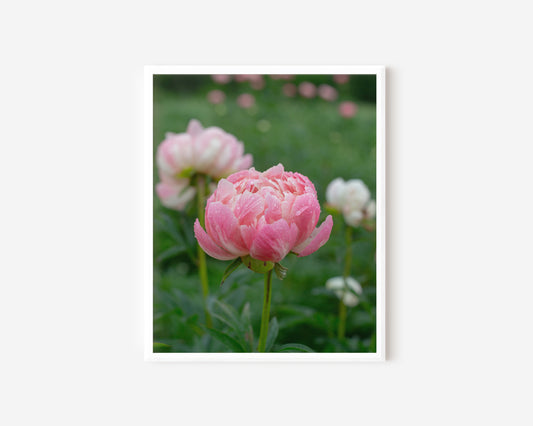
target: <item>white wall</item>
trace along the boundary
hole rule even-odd
[[[60,2],[6,2],[0,8],[0,115],[0,187],[3,201],[0,244],[1,401],[0,423],[8,425],[231,424],[334,424],[343,422],[364,425],[531,424],[532,345],[531,340],[533,281],[530,267],[533,235],[531,190],[532,104],[531,21],[524,2],[423,2],[286,2],[161,2]],[[152,364],[143,362],[142,277],[142,76],[144,64],[266,64],[383,64],[388,66],[388,329],[389,361],[383,364],[319,365]]]

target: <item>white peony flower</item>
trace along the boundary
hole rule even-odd
[[[376,206],[375,201],[371,200],[371,195],[369,190],[362,180],[356,179],[345,181],[341,178],[335,178],[328,186],[326,190],[326,199],[329,206],[341,211],[347,224],[354,227],[359,226],[362,220],[375,217]]]
[[[359,282],[352,277],[348,277],[345,279],[342,277],[334,277],[327,280],[326,285],[326,289],[333,291],[338,298],[342,300],[344,304],[348,307],[354,307],[359,303],[359,299],[356,295],[361,295],[363,292],[362,288]]]
[[[342,178],[336,178],[329,184],[326,190],[326,199],[328,204],[337,209],[341,210],[344,203],[345,197],[345,190],[346,184]]]

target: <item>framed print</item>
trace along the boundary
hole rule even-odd
[[[150,66],[145,68],[145,358],[154,361],[385,361],[385,68],[380,66]]]

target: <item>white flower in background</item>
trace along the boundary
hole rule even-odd
[[[371,219],[375,217],[376,206],[375,201],[371,200],[371,195],[367,186],[360,179],[354,179],[345,181],[341,178],[335,178],[328,186],[326,192],[326,199],[329,206],[343,213],[344,218],[347,224],[351,226],[357,226],[365,219]]]
[[[363,292],[362,288],[359,282],[352,277],[347,277],[346,280],[342,277],[334,277],[327,280],[326,285],[326,289],[333,291],[338,298],[342,300],[345,306],[350,307],[354,307],[359,303],[359,299],[356,295],[361,295]]]

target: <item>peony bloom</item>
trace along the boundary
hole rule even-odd
[[[231,77],[230,75],[226,75],[222,74],[224,75],[212,75],[212,78],[215,83],[220,84],[226,84],[230,82],[231,81]]]
[[[207,98],[210,103],[214,105],[220,104],[224,102],[225,98],[225,93],[220,90],[212,90],[207,94]]]
[[[201,226],[197,218],[194,227],[195,236],[206,253],[219,260],[228,260],[240,257],[249,268],[256,270],[250,265],[259,261],[267,267],[266,262],[279,262],[291,251],[301,256],[306,256],[316,251],[328,241],[333,223],[331,215],[316,229],[321,210],[314,185],[308,178],[298,173],[285,172],[283,165],[279,164],[262,173],[253,168],[235,173],[219,182],[216,190],[208,200],[205,213],[205,231]]]
[[[354,307],[359,303],[359,299],[356,295],[361,295],[363,292],[361,285],[358,281],[351,277],[347,277],[346,280],[342,277],[335,277],[328,280],[327,279],[326,286],[327,289],[333,291],[338,298],[342,300],[345,306],[350,307]]]
[[[336,178],[328,186],[326,192],[326,199],[329,206],[343,213],[344,218],[347,224],[351,226],[357,226],[365,219],[372,219],[375,215],[376,206],[374,201],[370,199],[371,197],[370,192],[366,185],[360,180],[350,180],[345,182],[342,178]]]
[[[284,95],[288,97],[292,97],[296,96],[298,90],[295,84],[291,83],[287,83],[283,85],[282,90]]]
[[[156,161],[159,171],[161,182],[156,185],[156,192],[164,206],[178,210],[182,210],[185,206],[195,195],[195,189],[189,186],[190,182],[190,177],[196,173],[202,173],[210,176],[214,179],[219,179],[237,171],[249,168],[253,162],[250,154],[243,155],[244,151],[243,144],[232,135],[216,127],[203,128],[198,120],[191,120],[187,128],[187,132],[178,134],[168,132],[165,139],[157,148]]]
[[[251,87],[255,90],[261,90],[265,85],[265,83],[263,75],[257,74],[247,74],[245,75],[236,75],[235,77],[235,81],[240,83],[248,81]]]
[[[270,77],[274,80],[292,80],[294,76],[292,75],[274,74],[276,75],[270,75]]]
[[[196,189],[190,186],[190,180],[187,178],[180,179],[172,178],[161,173],[160,176],[162,181],[156,185],[156,192],[161,201],[164,206],[177,210],[181,210],[185,209],[187,203],[193,199],[196,193]]]
[[[318,87],[318,95],[323,99],[327,101],[331,102],[336,100],[338,96],[338,93],[336,89],[331,86],[326,84],[323,84]]]
[[[237,99],[237,104],[242,108],[247,109],[253,107],[255,103],[255,99],[253,95],[246,93],[240,95]]]
[[[298,88],[300,95],[306,98],[314,98],[316,95],[317,91],[316,87],[313,83],[307,82],[301,82]]]
[[[339,106],[339,113],[342,117],[346,118],[350,118],[354,116],[357,112],[358,108],[356,104],[354,102],[348,101],[343,101]]]
[[[334,75],[333,78],[334,82],[338,84],[344,84],[348,83],[350,76],[348,75]]]

